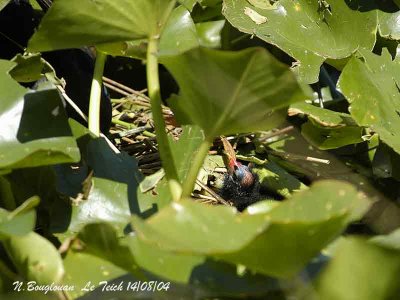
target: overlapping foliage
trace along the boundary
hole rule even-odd
[[[392,58],[386,48],[379,53],[377,35],[398,43],[397,11],[389,12],[372,1],[366,6],[354,1],[326,0],[301,1],[277,0],[218,0],[188,1],[154,0],[99,0],[95,1],[59,0],[54,3],[31,40],[27,50],[35,52],[94,45],[102,53],[149,60],[154,57],[169,70],[179,86],[179,93],[167,100],[180,124],[184,124],[180,141],[164,140],[159,128],[155,127],[161,152],[170,151],[170,160],[162,162],[167,176],[160,181],[139,172],[136,159],[124,153],[115,153],[103,138],[98,138],[80,124],[67,119],[58,90],[50,84],[35,91],[24,88],[18,83],[46,72],[41,59],[0,61],[0,194],[0,239],[2,243],[0,262],[0,289],[9,297],[20,297],[22,293],[13,293],[13,282],[19,279],[36,281],[41,284],[69,284],[76,287],[69,297],[97,295],[82,289],[89,280],[95,284],[103,280],[170,280],[172,288],[159,296],[166,299],[249,296],[265,299],[269,296],[281,299],[288,295],[312,299],[388,299],[399,291],[400,256],[397,233],[372,237],[339,237],[351,223],[364,217],[374,200],[379,208],[365,217],[373,231],[387,233],[400,225],[397,206],[389,200],[398,194],[386,192],[388,188],[397,183],[395,175],[376,172],[382,168],[396,169],[400,150],[398,134],[400,97],[398,77],[398,57]],[[207,165],[209,147],[218,136],[271,130],[285,121],[288,113],[302,121],[301,134],[292,133],[284,139],[256,144],[256,151],[243,154],[243,159],[252,160],[257,155],[265,158],[257,167],[261,183],[287,199],[281,202],[261,201],[240,214],[233,207],[209,206],[194,202],[189,196],[200,168]],[[336,96],[326,92],[323,107],[315,107],[315,97],[305,83],[316,83],[323,62],[341,70]],[[330,160],[330,165],[264,154],[267,149]],[[349,151],[351,159],[333,157],[326,149]],[[84,161],[77,173],[69,164]],[[258,47],[248,47],[250,36],[258,41]],[[136,297],[135,293],[124,291],[117,296]],[[292,71],[287,64],[288,56],[293,65]],[[277,48],[282,50],[289,56],[279,55]],[[379,182],[383,178],[391,178],[390,182]],[[147,192],[157,184],[155,193]],[[174,202],[176,194],[184,196]]]

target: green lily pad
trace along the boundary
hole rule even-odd
[[[4,209],[0,207],[0,240],[15,236],[22,236],[27,234],[33,230],[35,226],[36,218],[36,213],[34,209],[39,203],[40,199],[37,197],[32,197],[11,212]]]
[[[292,276],[303,268],[306,263],[331,241],[340,234],[349,222],[359,218],[366,212],[370,203],[351,186],[341,182],[327,181],[314,184],[310,190],[295,194],[288,200],[282,202],[271,210],[264,213],[252,214],[238,214],[232,209],[225,207],[211,207],[185,200],[179,203],[173,203],[145,221],[133,216],[132,224],[141,241],[164,250],[191,255],[210,255],[231,263],[244,265],[250,269],[269,275],[284,277]],[[319,195],[326,195],[322,199]],[[238,230],[241,234],[237,235]]]
[[[379,31],[381,36],[393,40],[399,40],[400,38],[400,32],[398,24],[398,20],[400,15],[400,12],[391,13],[387,13],[382,11],[378,11],[378,15]]]
[[[318,81],[319,67],[326,58],[341,59],[349,56],[359,48],[372,49],[375,43],[375,35],[377,24],[376,12],[360,12],[349,8],[345,2],[340,0],[322,1],[313,1],[301,0],[294,2],[290,0],[282,0],[275,2],[274,7],[264,8],[253,1],[241,0],[224,0],[223,13],[230,23],[241,31],[258,37],[266,42],[277,46],[298,61],[300,78],[305,82],[312,83]],[[329,9],[322,6],[324,2],[328,3]],[[351,27],[352,34],[348,34]]]
[[[192,271],[197,266],[203,264],[206,259],[204,256],[188,255],[181,255],[163,250],[154,245],[148,244],[135,237],[127,237],[126,242],[134,256],[140,266],[146,270],[158,276],[180,283],[189,283]]]
[[[64,259],[65,275],[62,283],[74,286],[74,290],[67,293],[72,299],[75,299],[91,292],[90,289],[99,287],[101,281],[102,283],[101,287],[103,287],[105,281],[110,281],[123,275],[127,272],[104,259],[103,259],[85,252],[85,251],[69,251]]]
[[[12,262],[20,275],[28,281],[32,280],[37,282],[37,284],[43,284],[59,283],[64,275],[64,269],[61,257],[57,250],[48,240],[33,232],[31,232],[23,236],[14,236],[2,242],[6,251]]]
[[[159,48],[159,56],[176,55],[197,47],[199,46],[199,41],[198,39],[195,25],[188,10],[184,6],[179,6],[173,10],[166,24],[160,39]]]
[[[126,225],[130,217],[130,213],[129,204],[127,200],[127,188],[126,184],[120,183],[105,179],[99,178],[92,178],[92,185],[87,199],[82,200],[78,199],[73,200],[73,203],[71,219],[69,230],[75,232],[79,231],[85,224],[106,221],[120,226],[120,230]]]
[[[136,159],[125,153],[115,153],[103,138],[96,139],[91,137],[87,129],[73,120],[71,126],[83,154],[83,162],[78,168],[72,168],[68,165],[61,165],[56,168],[59,192],[68,197],[71,203],[64,203],[59,201],[57,205],[53,205],[52,215],[59,214],[59,219],[54,220],[58,233],[61,229],[77,232],[88,223],[108,222],[118,227],[121,233],[129,221],[131,213],[144,214],[143,208],[154,203],[143,203],[138,196],[139,184],[143,179],[143,175],[139,172]],[[70,214],[65,215],[66,209]],[[91,169],[93,173],[89,174]]]
[[[321,126],[328,127],[343,127],[347,125],[356,125],[355,121],[351,117],[349,114],[332,111],[328,109],[321,108],[307,103],[295,103],[290,106],[288,113],[291,116],[300,114],[304,114]]]
[[[132,273],[137,275],[139,278],[144,276],[140,271],[133,255],[130,251],[128,246],[124,243],[124,239],[121,239],[117,234],[117,230],[112,225],[105,223],[101,224],[88,224],[80,231],[78,237],[84,244],[84,248],[86,253],[93,255],[111,262],[115,265]]]
[[[220,33],[225,21],[217,21],[194,24],[191,16],[188,10],[183,6],[179,6],[173,10],[166,24],[160,39],[158,55],[161,57],[180,54],[191,49],[201,46],[215,48],[220,46]],[[107,54],[115,56],[124,56],[144,60],[146,57],[147,43],[147,39],[139,39],[137,40],[98,44],[96,48]]]
[[[216,21],[212,21],[206,22],[196,23],[196,28],[199,40],[200,45],[204,47],[213,48],[220,48],[221,46],[221,32],[225,24],[225,20],[220,20]]]
[[[193,298],[194,294],[200,293],[205,297],[210,298],[234,296],[238,294],[249,296],[256,296],[273,294],[281,289],[291,285],[291,282],[279,282],[272,278],[250,273],[238,274],[235,266],[220,262],[201,256],[177,254],[161,250],[153,245],[149,245],[142,242],[133,236],[127,236],[118,240],[119,245],[127,245],[129,249],[119,247],[119,251],[112,247],[106,253],[115,249],[121,256],[134,255],[145,272],[147,278],[143,279],[134,275],[123,274],[123,269],[127,269],[128,265],[121,269],[93,254],[86,243],[79,249],[70,249],[64,262],[66,271],[65,281],[76,286],[75,292],[69,294],[74,298],[85,293],[86,295],[81,299],[89,299],[94,297],[104,299],[110,295],[126,298],[132,298],[132,291],[126,291],[127,286],[135,282],[152,281],[163,282],[169,289],[162,292],[163,297],[170,299]],[[113,293],[108,291],[107,296],[101,290],[105,284],[98,285],[102,281],[106,281],[110,284],[122,285],[123,289]],[[98,290],[93,292],[81,290],[89,281],[85,279],[90,278],[90,286],[95,286]],[[93,263],[82,272],[77,272],[79,263]],[[152,299],[154,292],[142,291],[141,296],[145,295]],[[92,238],[93,242],[100,239]]]
[[[340,299],[364,299],[368,300],[381,299],[395,299],[398,295],[398,276],[400,268],[400,252],[383,248],[359,238],[352,237],[341,240],[336,250],[333,258],[321,275],[316,284],[316,292],[319,299],[325,299],[329,300]]]
[[[244,265],[253,270],[266,274],[279,277],[289,277],[294,275],[298,272],[324,247],[341,233],[349,222],[360,218],[366,211],[371,203],[357,193],[354,187],[346,183],[335,181],[321,181],[312,185],[310,189],[293,195],[290,199],[283,202],[268,212],[264,214],[265,219],[270,221],[270,226],[250,243],[235,253],[221,255],[217,256],[225,261]]]
[[[166,251],[145,243],[135,237],[128,237],[132,253],[135,253],[139,264],[145,269],[158,276],[165,279],[171,280],[171,286],[175,290],[183,292],[185,297],[194,298],[193,293],[200,291],[206,298],[235,297],[239,294],[249,297],[258,297],[262,296],[270,300],[269,293],[272,295],[282,289],[292,286],[290,282],[279,281],[273,278],[247,272],[238,275],[237,267],[223,262],[214,260],[200,255],[184,255]],[[176,296],[174,299],[180,298]],[[190,292],[186,291],[188,288]]]
[[[180,87],[180,97],[170,99],[170,103],[178,119],[184,123],[189,122],[198,125],[203,129],[207,138],[212,138],[219,135],[269,129],[281,121],[286,113],[279,110],[297,101],[305,100],[305,96],[291,71],[263,49],[259,48],[248,49],[240,52],[229,52],[198,48],[178,56],[164,57],[162,61],[176,79]]]
[[[364,62],[354,56],[344,68],[339,80],[339,85],[350,104],[349,110],[354,120],[361,126],[370,127],[371,130],[379,134],[380,139],[392,148],[398,153],[400,153],[400,119],[399,115],[400,109],[400,94],[398,88],[400,85],[400,63],[398,59],[392,61],[390,54],[384,50],[381,57],[366,51],[359,50],[363,58]]]
[[[323,150],[334,149],[348,145],[360,143],[364,141],[362,137],[363,135],[363,128],[358,126],[330,127],[325,127],[320,125],[313,121],[310,120],[303,124],[301,128],[301,132],[305,139],[315,146],[319,149]]]
[[[140,239],[148,243],[156,245],[165,250],[172,250],[189,254],[194,253],[208,254],[228,252],[239,249],[249,242],[256,235],[258,231],[262,231],[268,226],[268,222],[261,217],[240,216],[236,214],[236,209],[229,207],[213,207],[191,201],[192,200],[185,200],[178,203],[173,203],[145,222],[137,217],[133,215],[132,224]],[[242,235],[236,235],[240,231]]]
[[[146,38],[153,34],[157,34],[164,25],[169,14],[173,7],[175,1],[165,0],[121,0],[117,2],[113,0],[82,1],[77,0],[69,1],[58,1],[53,4],[42,20],[39,27],[30,40],[28,46],[28,51],[33,52],[70,48],[78,48],[87,45],[94,45],[103,43],[120,42]]]
[[[53,89],[40,91],[36,92],[25,89],[12,79],[7,72],[15,66],[14,63],[0,59],[0,79],[3,87],[0,92],[0,138],[2,142],[0,145],[0,168],[15,168],[39,166],[59,163],[79,161],[80,157],[79,150],[69,128],[63,105],[57,90]]]
[[[263,186],[269,190],[273,191],[282,196],[287,197],[291,196],[294,192],[308,189],[308,187],[292,175],[275,163],[270,161],[264,165],[260,166],[256,166],[253,170],[258,176],[262,187]]]

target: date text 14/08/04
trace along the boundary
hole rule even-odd
[[[73,285],[52,283],[47,285],[39,284],[35,281],[23,282],[22,280],[13,282],[14,291],[19,292],[23,291],[34,292],[42,292],[46,294],[50,292],[65,291],[75,291],[79,289],[83,292],[90,292],[99,289],[103,292],[116,292],[121,291],[144,292],[168,291],[170,287],[170,282],[156,281],[126,281],[128,282],[121,281],[117,283],[105,281],[101,281],[96,284],[88,281],[83,288],[77,288]]]
[[[102,281],[98,283],[98,285],[93,284],[89,281],[81,291],[92,291],[96,288],[100,288],[102,292],[128,291],[133,291],[131,292],[139,291],[143,291],[141,292],[148,291],[148,292],[155,291],[168,291],[170,286],[170,282],[156,281],[133,281],[135,282],[128,281],[126,282],[122,281],[118,283],[110,283],[107,281]]]

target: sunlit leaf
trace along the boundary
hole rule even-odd
[[[0,79],[3,88],[0,91],[0,138],[2,142],[0,145],[0,168],[32,167],[51,164],[69,162],[76,162],[81,158],[67,121],[63,105],[59,94],[57,90],[53,89],[36,92],[27,90],[18,84],[9,76],[8,72],[15,64],[8,61],[0,60]]]
[[[199,40],[200,45],[204,47],[215,48],[217,48],[221,47],[221,32],[225,24],[225,20],[217,20],[219,21],[214,21],[198,23],[196,24],[196,28]]]
[[[305,115],[317,123],[321,126],[330,127],[343,127],[347,125],[356,125],[356,124],[349,114],[337,112],[331,110],[318,107],[310,104],[304,103],[295,103],[290,106],[288,113],[291,116],[300,114]]]
[[[264,213],[254,214],[236,214],[232,209],[225,207],[212,207],[187,201],[173,203],[145,222],[135,217],[133,221],[133,226],[139,237],[143,242],[177,253],[212,255],[229,262],[243,265],[251,269],[265,274],[282,277],[293,275],[297,272],[328,243],[340,234],[348,222],[360,218],[369,206],[369,202],[351,186],[342,182],[328,181],[315,184],[311,189],[297,194]],[[321,198],[321,194],[326,196]]]
[[[320,299],[364,299],[368,300],[381,299],[395,299],[398,294],[398,283],[397,278],[400,268],[400,252],[383,248],[361,239],[352,237],[342,240],[336,250],[333,258],[321,275],[317,283],[317,287],[316,292]]]
[[[363,135],[363,128],[358,126],[329,127],[321,126],[310,120],[303,124],[301,128],[302,135],[312,144],[320,149],[325,150],[330,149],[334,149],[348,145],[360,143],[364,141],[362,137]]]
[[[32,232],[22,236],[15,236],[5,240],[3,244],[6,250],[8,255],[21,276],[27,280],[31,280],[35,281],[39,284],[43,284],[59,283],[64,275],[64,269],[61,257],[56,248],[46,239],[36,233]]]
[[[400,15],[400,12],[391,13],[387,13],[382,11],[378,11],[379,31],[381,36],[389,38],[389,39],[398,40],[400,39],[400,32],[398,24],[398,20]]]
[[[93,287],[93,289],[99,287],[99,283],[103,282],[100,288],[104,287],[104,281],[110,281],[127,273],[126,271],[114,265],[106,260],[82,251],[69,251],[64,259],[65,275],[63,283],[74,286],[74,290],[67,293],[71,298],[75,299],[86,294],[90,293],[90,288]]]
[[[262,187],[275,192],[280,195],[284,197],[289,197],[294,192],[307,189],[307,186],[302,183],[302,182],[275,163],[271,161],[264,165],[253,168],[254,171],[258,176]]]
[[[160,40],[159,49],[159,56],[176,55],[182,53],[191,49],[199,46],[199,42],[195,25],[188,10],[184,6],[179,6],[173,10],[166,24],[162,35]]]
[[[72,0],[68,1],[55,1],[42,20],[38,30],[33,36],[29,42],[28,48],[30,52],[45,51],[68,48],[76,48],[88,45],[93,45],[103,43],[120,42],[146,38],[153,34],[157,34],[166,22],[166,18],[173,7],[175,1],[167,0],[101,0],[91,1]]]
[[[321,249],[338,236],[348,223],[361,217],[366,211],[370,204],[363,196],[357,195],[357,191],[351,186],[342,182],[328,181],[316,183],[308,190],[293,195],[290,199],[283,202],[264,214],[266,220],[270,220],[270,225],[263,233],[258,235],[253,241],[237,252],[217,256],[226,261],[244,265],[253,270],[269,275],[281,277],[290,277],[300,271]]]
[[[398,59],[392,61],[390,55],[387,51],[383,51],[382,56],[378,56],[369,52],[359,50],[364,59],[364,62],[355,57],[351,59],[344,69],[339,80],[339,85],[350,104],[349,110],[354,120],[361,126],[370,127],[374,132],[378,133],[381,140],[391,147],[398,153],[400,153],[400,119],[399,115],[400,109],[400,94],[399,90],[400,82],[400,63]]]
[[[282,120],[284,113],[279,110],[294,102],[306,99],[293,74],[283,65],[261,48],[255,48],[237,52],[227,52],[199,48],[178,56],[166,57],[162,60],[177,81],[180,87],[180,97],[171,99],[170,103],[176,114],[178,119],[184,122],[188,121],[199,126],[204,130],[206,137],[212,138],[218,135],[270,129]]]
[[[211,207],[188,200],[186,200],[181,203],[173,203],[169,206],[165,208],[159,213],[145,222],[136,217],[133,218],[133,225],[140,238],[145,241],[159,246],[167,250],[173,250],[181,252],[209,254],[233,251],[238,250],[254,238],[258,231],[262,231],[268,226],[268,222],[261,217],[238,216],[235,209],[230,207]],[[242,234],[240,236],[236,235],[239,230]]]
[[[237,0],[224,0],[223,13],[230,23],[241,31],[254,35],[267,42],[275,45],[297,60],[299,65],[298,71],[303,81],[310,83],[317,82],[320,66],[326,58],[339,59],[347,57],[360,48],[372,49],[375,43],[375,32],[377,25],[377,17],[375,12],[361,12],[349,8],[343,0],[315,1],[300,0],[294,2],[290,0],[280,0],[275,3],[273,8],[267,9],[253,4],[257,1]],[[265,22],[257,22],[244,12],[250,10],[264,18]],[[323,7],[324,2],[329,7]],[[348,34],[351,27],[352,34]]]

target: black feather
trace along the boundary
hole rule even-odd
[[[231,202],[239,211],[243,211],[245,209],[250,205],[262,200],[270,199],[271,200],[282,200],[282,197],[269,190],[265,187],[261,185],[258,175],[253,172],[252,169],[246,166],[242,166],[244,171],[251,175],[253,178],[253,183],[250,185],[243,185],[243,178],[236,176],[234,172],[232,175],[228,173],[224,175],[223,185],[219,192],[220,196],[226,200]]]
[[[254,183],[247,187],[243,187],[238,180],[229,174],[225,174],[222,187],[220,191],[220,195],[225,199],[232,202],[235,207],[240,211],[242,211],[248,206],[256,202],[265,198],[260,192],[260,185],[257,174],[251,173],[254,177]]]

